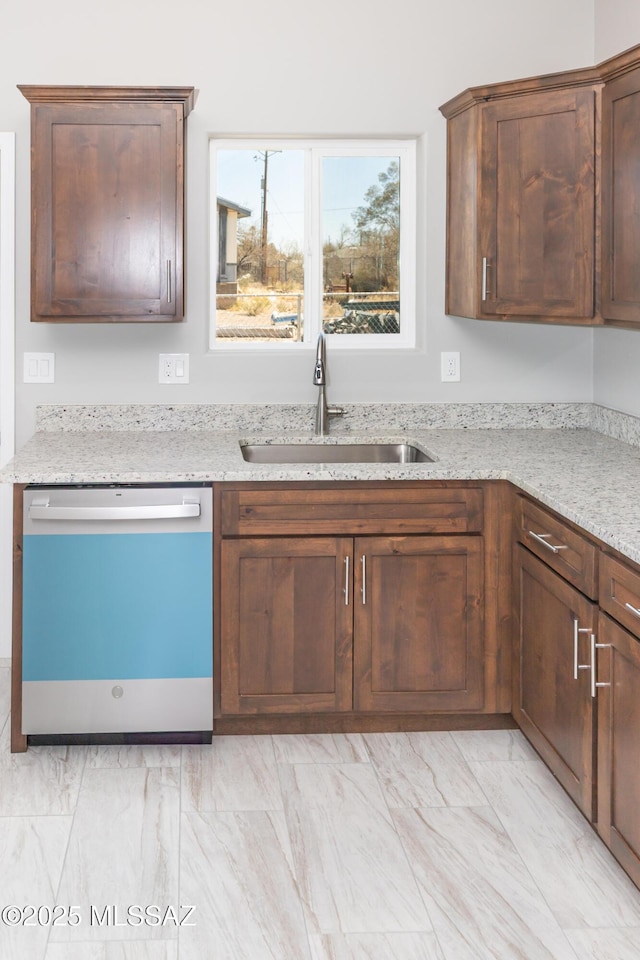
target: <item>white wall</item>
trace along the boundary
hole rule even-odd
[[[640,416],[640,391],[638,387],[638,370],[640,366],[640,331],[633,331],[607,329],[594,332],[594,400],[604,405]],[[640,3],[636,0],[595,0],[595,60],[599,62],[640,42]]]
[[[419,200],[420,220],[418,314],[420,349],[403,355],[380,354],[331,357],[333,402],[385,400],[493,401],[590,400],[593,335],[588,329],[474,322],[444,316],[445,122],[436,107],[467,86],[584,66],[594,62],[594,0],[538,0],[534,10],[528,0],[393,0],[328,0],[307,4],[286,0],[210,3],[205,0],[111,0],[87,4],[85,0],[34,0],[26,5],[15,1],[3,22],[3,53],[0,63],[0,128],[17,132],[17,344],[19,372],[23,350],[56,352],[56,384],[17,386],[19,445],[32,433],[36,402],[292,402],[313,400],[311,349],[302,355],[270,358],[268,364],[240,353],[216,355],[207,352],[208,275],[207,140],[209,133],[423,134],[424,151]],[[179,325],[66,325],[29,324],[29,108],[15,84],[195,85],[199,95],[188,122],[187,191],[187,321]],[[191,357],[191,385],[182,387],[157,385],[157,353],[188,352]],[[439,351],[461,351],[462,383],[439,383]]]
[[[0,467],[4,466],[14,452],[14,384],[13,365],[14,343],[14,209],[15,139],[13,133],[1,132],[0,137]],[[12,489],[10,485],[0,483],[0,658],[9,657],[11,652],[13,531],[12,514]]]

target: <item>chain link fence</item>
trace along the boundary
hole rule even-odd
[[[216,337],[226,341],[274,342],[280,340],[300,341],[303,337],[304,321],[304,299],[302,293],[228,293],[216,295]],[[328,334],[398,334],[400,329],[399,308],[399,294],[395,292],[356,293],[341,291],[324,293],[323,298],[323,331]]]

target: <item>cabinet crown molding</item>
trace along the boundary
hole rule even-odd
[[[185,119],[194,107],[195,87],[148,87],[126,86],[92,86],[74,85],[70,86],[32,85],[17,84],[18,89],[30,103],[65,102],[127,101],[138,102],[177,102],[183,104]]]
[[[440,111],[446,119],[450,119],[477,104],[506,97],[557,90],[567,87],[592,86],[601,84],[640,66],[640,43],[594,66],[468,88],[439,107]]]

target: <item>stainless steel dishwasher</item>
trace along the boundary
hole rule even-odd
[[[22,646],[22,732],[28,735],[53,735],[211,733],[213,722],[212,664],[212,491],[205,485],[29,487],[24,490]]]

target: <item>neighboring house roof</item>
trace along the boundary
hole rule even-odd
[[[218,206],[221,206],[236,212],[239,219],[251,216],[251,210],[218,196],[217,201]]]

